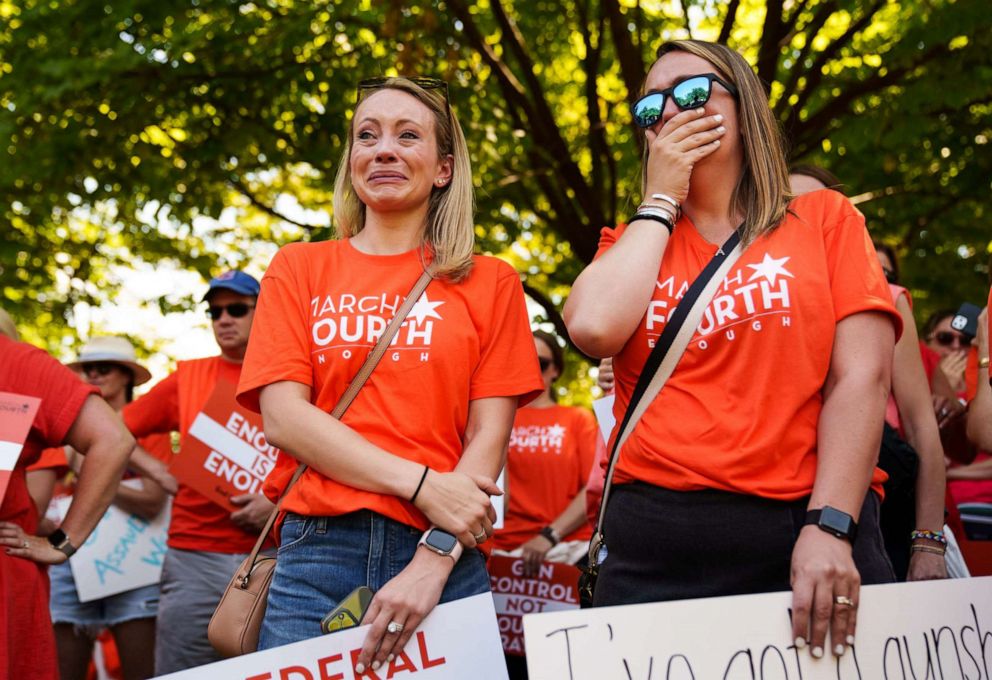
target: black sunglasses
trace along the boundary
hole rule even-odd
[[[935,333],[931,336],[939,345],[947,347],[952,346],[956,340],[960,347],[970,347],[973,339],[964,335],[953,333],[949,331],[940,331]]]
[[[700,107],[710,100],[713,81],[718,83],[737,99],[738,92],[736,87],[728,83],[715,74],[709,73],[686,77],[669,88],[658,91],[649,92],[631,104],[630,109],[634,122],[638,127],[645,128],[653,126],[661,119],[666,103],[666,97],[671,96],[677,107],[684,111]]]
[[[214,306],[210,306],[206,314],[214,321],[219,320],[225,310],[233,318],[241,318],[247,315],[250,310],[254,309],[254,305],[250,305],[245,303],[233,303],[226,305]]]
[[[548,369],[553,363],[553,360],[548,358],[543,357],[539,357],[539,361],[540,369],[542,373]]]
[[[439,90],[442,92],[447,114],[450,119],[450,107],[448,87],[447,81],[437,78],[421,76],[399,76],[411,82],[425,90]],[[362,91],[379,89],[385,86],[393,77],[380,76],[368,78],[361,80],[358,85],[359,95],[359,100],[362,100]]]
[[[109,362],[86,362],[81,364],[81,370],[84,375],[88,375],[91,373],[95,373],[101,376],[106,376],[118,367],[117,364]]]

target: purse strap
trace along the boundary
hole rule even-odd
[[[359,392],[387,350],[389,345],[412,308],[419,299],[433,278],[429,271],[424,271],[414,284],[403,302],[366,359],[342,395],[331,413],[334,418],[340,420]],[[293,486],[309,467],[301,462],[277,501],[275,506],[270,514],[246,564],[247,568],[239,574],[239,583],[242,588],[247,588],[249,576],[254,568],[260,550],[273,526],[280,511],[282,501]]]
[[[705,311],[742,251],[739,233],[736,229],[693,282],[670,315],[660,337],[644,365],[611,449],[607,467],[602,498],[595,531],[589,546],[589,565],[594,566],[599,565],[599,553],[603,543],[603,525],[614,473],[619,451],[644,413],[658,394],[675,369],[702,320]]]

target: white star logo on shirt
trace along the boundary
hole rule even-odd
[[[416,319],[418,325],[423,323],[426,318],[435,318],[442,321],[442,318],[436,310],[436,308],[444,303],[444,301],[430,302],[425,291],[413,307],[408,315],[408,319]]]
[[[784,264],[791,258],[788,256],[778,259],[773,258],[766,252],[760,264],[749,264],[748,267],[755,271],[748,280],[748,282],[752,281],[760,277],[764,277],[772,285],[774,285],[778,276],[783,276],[793,278],[795,277],[785,269]]]

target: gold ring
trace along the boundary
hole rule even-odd
[[[834,599],[836,605],[854,607],[855,605],[854,601],[850,598],[846,596],[841,595],[837,595]]]
[[[484,543],[487,538],[485,531],[483,531],[476,535],[472,535],[477,543]]]

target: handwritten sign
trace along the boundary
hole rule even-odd
[[[275,464],[279,449],[268,444],[265,438],[261,416],[242,407],[235,400],[236,386],[222,379],[201,412],[195,418],[180,452],[170,465],[170,470],[179,480],[218,504],[233,511],[238,507],[229,501],[232,496],[248,493],[261,493],[262,484]]]
[[[41,402],[38,398],[0,391],[0,503],[2,503],[12,472],[16,465]]]
[[[170,509],[168,504],[151,522],[111,505],[87,540],[69,561],[80,602],[87,602],[148,585],[159,583],[166,546]],[[64,496],[52,501],[59,519],[64,517],[73,498]],[[141,480],[131,479],[120,482],[124,486],[139,487]]]
[[[492,597],[487,593],[439,605],[425,620],[403,650],[392,661],[375,671],[370,669],[359,675],[353,670],[369,626],[359,627],[203,666],[162,677],[171,680],[385,680],[416,675],[416,680],[433,680],[438,679],[507,680],[507,672],[499,640]]]
[[[524,614],[579,609],[578,586],[579,570],[572,565],[544,562],[540,567],[538,574],[533,577],[524,576],[523,558],[493,555],[488,562],[491,584],[503,649],[506,654],[525,655],[522,619]]]
[[[692,600],[529,615],[524,618],[530,678],[545,680],[580,680],[604,678],[730,680],[989,680],[992,669],[992,577],[979,579],[959,579],[863,587],[861,593],[855,646],[837,659],[828,652],[819,660],[793,646],[789,614],[791,592]]]

